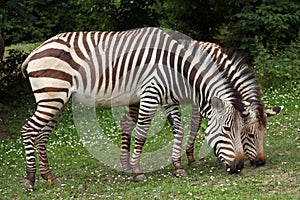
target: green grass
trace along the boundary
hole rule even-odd
[[[29,43],[27,44],[17,44],[6,47],[5,46],[5,50],[4,57],[8,56],[8,50],[13,49],[26,52],[29,53],[41,44],[42,43]]]
[[[277,116],[269,119],[268,126],[268,134],[265,140],[265,149],[267,164],[262,167],[253,167],[247,162],[241,174],[233,175],[227,174],[223,168],[218,163],[211,151],[193,170],[187,166],[185,157],[183,161],[189,177],[176,178],[172,176],[173,166],[169,165],[161,169],[147,173],[147,180],[137,183],[133,182],[131,176],[123,175],[121,171],[107,166],[92,156],[83,145],[76,131],[72,118],[71,105],[64,111],[56,127],[51,136],[48,146],[48,154],[53,173],[62,181],[62,186],[50,186],[37,173],[36,189],[32,192],[27,192],[22,186],[20,182],[25,175],[25,162],[22,141],[18,135],[18,131],[34,109],[32,98],[24,106],[13,109],[8,115],[11,124],[15,123],[15,127],[11,131],[15,136],[0,140],[0,187],[1,199],[100,199],[104,198],[113,199],[300,199],[300,179],[300,136],[299,89],[290,87],[287,89],[283,88],[266,90],[264,100],[269,108],[278,105],[285,106],[284,110]],[[117,141],[119,128],[117,123],[113,121],[109,110],[97,111],[99,120],[106,131],[111,135],[113,143],[118,146]],[[164,126],[159,134],[162,139],[151,138],[145,147],[152,151],[154,147],[161,148],[164,142],[172,139],[169,127]],[[196,157],[198,154],[201,143],[198,139],[197,144]],[[6,109],[13,108],[16,103],[8,103]],[[21,121],[19,115],[25,119]],[[114,134],[107,130],[113,130]],[[168,152],[160,152],[163,154]]]

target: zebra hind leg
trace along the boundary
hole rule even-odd
[[[36,169],[35,153],[34,150],[34,140],[36,136],[38,133],[39,132],[28,124],[29,122],[28,123],[24,125],[21,131],[21,133],[23,140],[23,144],[25,148],[26,160],[26,176],[23,180],[22,182],[26,189],[31,190],[35,189],[34,188],[35,179]]]
[[[36,169],[35,150],[35,144],[39,155],[39,163],[42,170],[41,170],[43,178],[51,178],[51,180],[55,182],[55,178],[51,174],[49,169],[48,160],[46,153],[46,143],[48,139],[50,132],[50,128],[46,126],[50,123],[50,127],[52,127],[51,122],[60,111],[64,103],[60,100],[55,99],[53,100],[41,100],[38,104],[36,111],[26,124],[22,128],[21,132],[23,140],[23,144],[25,149],[26,161],[26,176],[23,180],[23,184],[27,190],[34,190]]]
[[[47,142],[52,130],[57,122],[57,118],[59,117],[55,117],[55,120],[51,120],[44,129],[42,129],[35,141],[36,148],[38,155],[38,160],[40,173],[43,179],[47,180],[49,184],[54,185],[59,185],[61,184],[60,180],[52,175],[49,167],[48,158],[46,152],[46,146]]]

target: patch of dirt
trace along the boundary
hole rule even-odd
[[[248,168],[244,168],[242,172],[243,174],[247,174],[247,175],[259,177],[259,173],[263,171],[268,171],[268,173],[263,175],[264,179],[261,183],[260,187],[267,188],[266,193],[267,194],[273,195],[283,190],[292,194],[299,195],[298,197],[300,197],[300,192],[299,194],[300,189],[299,180],[297,180],[298,175],[293,172],[287,172],[281,169],[281,168],[269,166],[260,166],[262,167]]]
[[[4,130],[0,127],[0,140],[4,140],[11,139],[11,134],[8,132]]]
[[[248,166],[244,168],[241,172],[241,174],[251,175],[255,175],[260,173],[262,171],[267,171],[272,169],[272,167],[270,166],[266,166],[254,167],[256,168],[248,167]]]

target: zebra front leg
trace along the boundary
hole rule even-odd
[[[183,176],[187,176],[187,172],[184,169],[181,164],[181,160],[182,144],[184,134],[183,129],[183,125],[180,116],[178,105],[175,105],[171,106],[163,106],[164,109],[167,117],[172,127],[172,128],[174,135],[174,141],[172,154],[172,158],[173,164],[175,168],[173,175],[177,177]]]
[[[147,96],[141,97],[137,123],[136,129],[135,142],[134,150],[132,155],[131,164],[133,171],[135,175],[134,177],[134,181],[139,181],[144,180],[147,178],[146,177],[140,168],[140,158],[142,151],[144,145],[146,140],[147,134],[149,130],[151,123],[152,120],[159,105],[159,97],[157,97],[154,89],[151,93],[147,93],[151,95],[151,96]]]
[[[122,167],[123,171],[125,174],[129,174],[133,172],[130,163],[130,147],[131,135],[127,133],[122,130],[121,131],[121,149],[120,160]]]
[[[125,113],[121,121],[121,152],[120,159],[123,171],[125,174],[132,173],[133,173],[132,168],[129,161],[130,157],[130,147],[131,135],[134,128],[136,124],[138,115],[139,105],[140,104],[135,104],[137,105],[131,105],[125,108]]]
[[[187,142],[186,150],[186,154],[188,159],[188,165],[191,167],[195,167],[196,165],[196,161],[194,157],[194,145],[196,136],[199,130],[202,119],[202,117],[199,111],[198,107],[194,106],[192,108],[192,114],[190,126],[190,133]]]

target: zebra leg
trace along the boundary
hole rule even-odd
[[[202,116],[200,115],[198,107],[194,106],[192,108],[192,115],[190,127],[190,133],[187,142],[186,150],[186,154],[188,159],[188,165],[191,167],[195,167],[196,165],[196,161],[194,157],[194,145],[196,136],[199,130],[202,118]]]
[[[30,119],[22,128],[21,132],[23,140],[23,144],[25,149],[26,159],[26,171],[27,175],[23,181],[23,185],[29,190],[33,190],[34,188],[36,169],[35,152],[34,145],[38,145],[38,151],[42,152],[46,152],[46,147],[42,145],[40,147],[39,142],[40,140],[46,141],[49,136],[49,132],[44,132],[42,131],[47,125],[60,111],[65,102],[61,99],[55,99],[57,98],[49,99],[42,100],[38,101],[38,105],[36,111]],[[42,163],[47,157],[43,158],[39,161]]]
[[[135,143],[134,149],[131,160],[130,164],[131,164],[133,171],[135,175],[134,177],[134,181],[139,181],[144,180],[147,178],[146,177],[140,168],[140,158],[142,151],[144,145],[146,140],[147,134],[151,124],[151,122],[159,105],[159,97],[155,95],[153,98],[153,96],[149,97],[141,97],[139,111],[137,124],[136,128]],[[153,95],[154,91],[151,91],[151,95]]]
[[[187,174],[183,167],[182,168],[181,161],[182,143],[184,134],[183,129],[183,125],[180,116],[178,105],[170,106],[168,106],[164,105],[163,108],[170,123],[172,127],[174,135],[174,140],[172,156],[173,166],[174,164],[175,169],[173,173],[176,177],[185,176],[187,176]]]
[[[26,176],[23,180],[23,185],[29,190],[33,190],[34,188],[35,179],[36,169],[35,153],[34,150],[34,142],[35,138],[38,133],[38,131],[33,127],[28,123],[23,126],[21,132],[21,133],[23,140],[23,144],[25,148],[26,160]]]
[[[124,174],[125,173],[133,173],[132,168],[130,164],[129,157],[130,159],[130,147],[131,135],[134,128],[137,122],[139,108],[139,104],[135,104],[137,105],[131,105],[125,108],[125,113],[121,121],[121,152],[120,159]]]
[[[60,180],[55,177],[51,175],[51,172],[49,167],[48,158],[46,152],[46,146],[47,142],[52,130],[57,122],[57,121],[59,114],[57,114],[54,118],[54,119],[49,122],[40,132],[35,141],[36,148],[38,155],[38,160],[40,173],[43,179],[47,180],[51,185],[59,185],[61,184]]]

